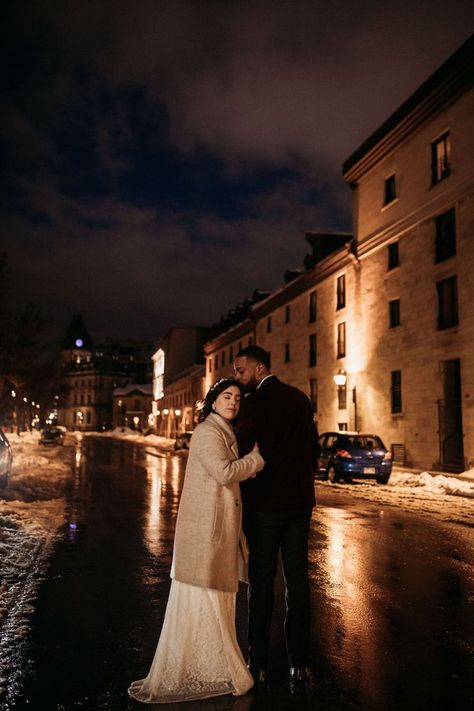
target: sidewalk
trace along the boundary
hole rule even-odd
[[[465,481],[474,481],[474,468],[457,474],[452,472],[440,471],[432,469],[428,470],[418,468],[414,468],[395,463],[394,462],[392,469],[393,472],[400,473],[420,474],[426,473],[434,477],[441,476],[452,478]]]

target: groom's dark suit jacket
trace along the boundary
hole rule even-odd
[[[312,408],[309,400],[303,392],[280,381],[276,376],[272,375],[262,383],[260,387],[243,400],[237,426],[237,438],[240,456],[250,451],[256,440],[266,465],[256,478],[241,482],[243,504],[250,509],[268,512],[305,510],[315,506],[315,500],[313,476],[320,450],[317,431],[314,424]]]

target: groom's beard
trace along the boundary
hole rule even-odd
[[[247,384],[243,385],[243,389],[246,394],[249,394],[255,391],[258,385],[258,383],[255,378],[256,377],[252,377],[248,382]]]

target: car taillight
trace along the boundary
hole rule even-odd
[[[352,456],[348,451],[343,449],[340,449],[336,451],[336,453],[337,455],[344,458],[352,458]]]
[[[386,460],[391,460],[392,458],[392,453],[387,451],[384,456],[383,459]]]

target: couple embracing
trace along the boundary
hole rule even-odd
[[[238,353],[234,362],[235,378],[222,379],[213,385],[207,394],[198,425],[193,434],[177,519],[171,576],[172,580],[163,626],[154,659],[147,678],[131,683],[129,695],[143,703],[166,703],[196,700],[227,694],[242,695],[254,686],[268,687],[269,641],[277,560],[281,554],[286,590],[285,632],[289,664],[290,684],[304,686],[312,682],[309,666],[310,600],[308,573],[308,536],[312,509],[315,504],[313,474],[319,452],[318,440],[309,400],[302,392],[281,382],[271,371],[268,352],[257,346],[249,346]],[[249,583],[248,666],[244,661],[236,638],[235,617],[236,597],[239,579]]]

